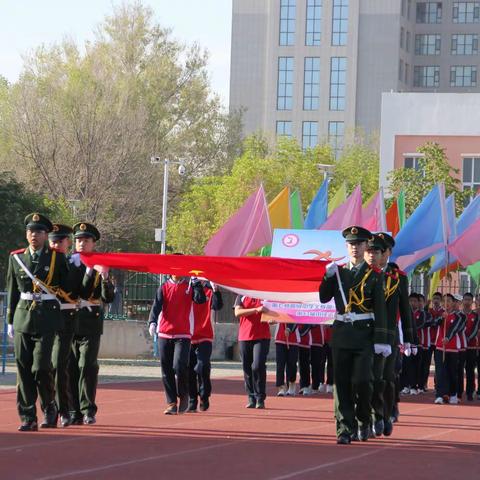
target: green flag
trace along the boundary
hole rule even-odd
[[[263,247],[262,248],[260,252],[260,256],[265,257],[270,257],[271,255],[272,246],[271,244]]]
[[[299,191],[294,191],[290,196],[290,204],[291,220],[291,224],[292,228],[297,229],[304,229],[304,220],[302,210],[302,208]]]
[[[401,229],[405,223],[406,218],[405,211],[405,197],[403,189],[398,195],[397,204],[399,219],[399,223]]]
[[[480,262],[476,262],[476,263],[471,265],[467,267],[467,271],[474,281],[478,290],[480,283]]]

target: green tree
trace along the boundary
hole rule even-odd
[[[405,204],[406,214],[410,215],[420,203],[436,183],[444,182],[446,197],[455,192],[457,213],[460,213],[463,208],[465,200],[472,192],[462,190],[462,184],[458,176],[459,170],[452,167],[449,162],[444,148],[437,143],[432,142],[428,142],[417,150],[424,156],[419,160],[419,169],[407,168],[397,169],[391,172],[388,177],[390,194],[395,198],[402,189],[405,193]]]

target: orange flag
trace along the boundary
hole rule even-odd
[[[386,215],[387,230],[391,233],[394,238],[397,235],[400,229],[400,221],[399,217],[398,210],[397,200],[395,199],[389,209],[387,210]]]

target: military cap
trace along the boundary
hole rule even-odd
[[[66,225],[54,223],[52,227],[52,231],[49,234],[49,239],[52,240],[59,240],[68,237],[72,234],[73,230],[72,228]]]
[[[381,237],[384,241],[386,245],[387,248],[393,249],[394,245],[395,247],[395,242],[394,238],[390,235],[384,232],[379,232],[381,233],[375,234]]]
[[[368,241],[367,248],[369,249],[385,251],[387,247],[387,245],[383,238],[379,235],[377,234],[373,234],[373,235]]]
[[[362,227],[356,226],[351,226],[343,230],[342,234],[347,242],[368,241],[372,237],[372,233],[366,229]]]
[[[74,238],[87,237],[92,237],[97,242],[100,238],[100,233],[97,228],[93,225],[89,223],[83,222],[79,222],[73,226],[73,230]]]
[[[24,220],[25,226],[27,230],[39,230],[43,231],[48,232],[52,231],[53,226],[50,220],[45,216],[41,214],[37,213],[32,213],[27,215]]]

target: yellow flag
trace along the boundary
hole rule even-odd
[[[430,300],[433,296],[433,292],[434,294],[437,290],[440,280],[441,269],[433,273],[432,277],[431,278],[429,292],[429,296]],[[432,257],[431,261],[431,265],[433,265],[435,261],[435,257]]]
[[[271,226],[272,230],[276,228],[291,228],[290,198],[289,188],[285,187],[274,199],[268,206]]]
[[[343,203],[345,202],[347,194],[346,189],[346,184],[344,181],[333,197],[328,203],[328,215],[329,215],[339,206]]]

